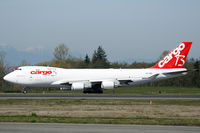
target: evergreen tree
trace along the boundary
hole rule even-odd
[[[104,50],[100,45],[97,50],[97,59],[100,60],[105,61],[106,63],[107,59],[107,56]]]
[[[88,55],[89,54],[86,54],[84,62],[86,62],[84,63],[88,65],[90,63],[90,59]]]
[[[93,54],[92,61],[93,65],[96,61],[97,63],[98,58],[97,57],[97,51],[95,50]]]
[[[199,65],[200,67],[200,61],[198,60],[194,63],[194,67],[195,71],[193,77],[193,86],[195,86],[200,87],[200,70],[199,72],[200,68]]]
[[[92,59],[92,66],[95,68],[108,68],[110,65],[109,61],[108,61],[106,53],[102,47],[100,45],[97,50],[94,51]]]

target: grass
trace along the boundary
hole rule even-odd
[[[27,122],[36,123],[34,122],[43,123],[73,123],[96,124],[136,124],[155,125],[175,125],[194,126],[200,126],[200,120],[198,119],[177,118],[157,118],[139,117],[126,118],[118,117],[119,118],[111,117],[76,117],[52,116],[43,116],[33,115],[27,116],[24,115],[20,116],[0,116],[0,122]]]
[[[59,105],[63,106],[68,105],[131,105],[148,105],[149,103],[149,99],[1,99],[0,102],[0,106],[3,105],[33,105],[31,106],[38,105],[44,106],[47,105]],[[179,100],[173,99],[155,99],[151,101],[153,101],[153,105],[175,105],[194,106],[200,106],[200,101],[199,99],[195,100],[191,99],[183,100],[177,99]]]
[[[200,126],[200,99],[133,99],[86,99],[82,98],[78,99],[68,99],[63,99],[0,99],[0,122],[25,122],[66,123],[89,123],[112,124],[136,124],[171,125],[187,125]],[[105,90],[103,94],[83,94],[82,91],[66,91],[54,90],[46,91],[42,90],[32,89],[28,91],[29,93],[25,95],[20,93],[1,93],[0,96],[11,95],[21,95],[28,96],[33,95],[38,96],[42,95],[47,96],[54,96],[58,95],[67,96],[200,96],[200,88],[169,87],[142,87],[138,86],[136,87],[127,87],[115,88],[113,92],[113,90]],[[149,104],[150,100],[154,103],[151,107]]]
[[[144,99],[145,100],[140,99],[136,100],[137,99],[0,99],[0,122],[28,122],[61,123],[88,123],[111,124],[140,124],[163,125],[187,125],[200,126],[200,114],[199,116],[200,108],[200,100],[198,99],[189,100],[189,99],[184,100],[180,99],[179,100],[171,99],[152,99],[153,104],[152,106],[148,105],[150,100]]]
[[[115,94],[124,95],[145,95],[143,96],[148,95],[194,95],[192,96],[196,95],[200,95],[200,88],[196,88],[174,87],[142,87],[138,86],[136,87],[128,87],[116,88],[115,90]],[[112,90],[108,90],[104,92],[107,94],[112,94]]]

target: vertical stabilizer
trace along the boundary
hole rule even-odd
[[[183,66],[185,63],[185,61],[186,59],[192,44],[192,42],[183,42],[180,44],[166,56],[154,66],[151,68],[160,69],[166,69],[179,68],[183,68]]]

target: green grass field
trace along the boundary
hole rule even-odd
[[[173,95],[177,96],[182,95],[189,95],[193,96],[196,95],[200,95],[200,88],[193,88],[177,87],[124,87],[120,88],[115,88],[115,94],[122,95]],[[106,89],[105,94],[111,94],[114,92],[111,90],[107,90]]]
[[[175,100],[171,99],[169,100],[165,99],[161,100],[157,99],[152,100],[153,105],[149,105],[150,100],[146,99],[145,100],[137,99],[139,100],[131,99],[0,99],[0,122],[40,122],[67,123],[89,123],[112,124],[140,124],[163,125],[187,125],[200,126],[200,114],[199,116],[200,108],[200,100],[196,99],[192,100]]]
[[[150,99],[83,99],[0,99],[0,122],[42,122],[75,123],[92,123],[115,124],[136,124],[171,125],[191,125],[200,126],[200,99],[177,99],[179,100],[171,99],[152,99],[153,105],[151,106],[149,105]],[[113,90],[105,90],[103,94],[85,94],[81,91],[74,91],[48,90],[34,89],[28,90],[28,94],[22,94],[19,90],[19,93],[11,93],[13,91],[8,91],[9,93],[0,93],[0,95],[23,95],[27,96],[34,95],[40,96],[38,95],[50,95],[57,96],[55,95],[80,96],[200,96],[200,88],[169,87],[123,87],[121,88],[116,88]]]
[[[196,119],[191,119],[169,118],[158,118],[140,117],[127,118],[103,117],[70,117],[46,116],[38,116],[34,114],[33,115],[27,116],[21,115],[23,116],[0,116],[0,122],[22,122],[41,123],[69,123],[88,124],[129,124],[156,125],[172,125],[191,126],[200,126],[200,120]]]

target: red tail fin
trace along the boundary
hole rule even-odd
[[[166,56],[154,66],[151,68],[162,69],[177,68],[183,68],[183,66],[184,64],[190,49],[192,44],[192,42],[183,42],[179,45]]]

